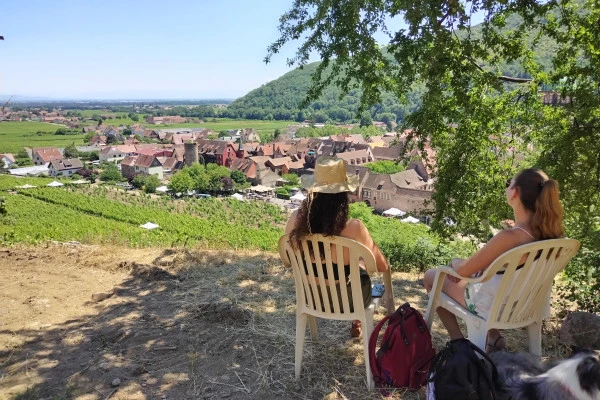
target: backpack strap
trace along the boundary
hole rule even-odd
[[[378,363],[376,361],[376,354],[375,350],[379,334],[383,325],[393,316],[391,315],[386,315],[377,325],[372,332],[369,341],[369,360],[372,372],[374,377],[379,377],[381,373]]]
[[[485,360],[486,360],[491,367],[491,377],[487,374],[485,374],[485,377],[488,382],[489,386],[492,390],[492,396],[495,400],[497,397],[496,389],[500,387],[498,372],[496,367],[494,363],[484,351],[469,341],[471,348]]]

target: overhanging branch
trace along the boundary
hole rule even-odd
[[[505,82],[516,83],[526,83],[531,82],[534,80],[525,78],[520,78],[505,76],[498,76],[497,79],[498,79]],[[482,72],[486,71],[478,64],[472,58],[468,57],[468,60],[478,69]]]

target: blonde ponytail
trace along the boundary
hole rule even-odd
[[[524,207],[532,213],[530,224],[535,237],[539,240],[558,238],[564,235],[562,223],[563,215],[563,209],[559,199],[559,187],[558,182],[549,178],[541,169],[525,169],[518,173],[514,179],[514,184],[519,190],[519,197]]]
[[[559,189],[558,182],[552,179],[548,179],[539,183],[542,187],[540,193],[535,202],[535,209],[530,224],[535,236],[542,240],[562,237],[564,233],[562,224],[563,214],[563,209],[559,199]]]

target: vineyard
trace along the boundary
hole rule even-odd
[[[169,246],[201,244],[213,248],[239,248],[269,250],[274,251],[287,216],[278,207],[262,202],[241,202],[231,199],[173,200],[167,197],[153,198],[146,195],[135,196],[111,187],[53,189],[42,186],[50,181],[43,178],[20,179],[0,176],[0,190],[11,189],[26,183],[41,186],[35,189],[18,189],[12,194],[5,195],[7,214],[0,225],[0,238],[5,242],[16,242],[35,243],[48,239],[65,241],[74,240],[91,243],[111,243],[139,247],[158,245]],[[161,228],[146,232],[138,226],[147,222],[157,223]]]
[[[127,191],[108,185],[78,187],[68,185],[59,189],[45,187],[50,178],[29,178],[23,179],[0,175],[0,190],[14,189],[9,193],[0,197],[5,197],[7,214],[0,217],[0,243],[10,244],[19,242],[33,244],[48,240],[69,241],[73,240],[88,243],[115,244],[133,247],[149,247],[198,246],[216,249],[225,248],[276,251],[278,242],[288,217],[287,213],[278,207],[261,201],[242,202],[229,198],[189,199],[180,200],[165,196],[149,195],[134,191]],[[468,255],[474,250],[469,242],[444,243],[423,224],[406,224],[394,219],[380,217],[372,214],[372,209],[361,203],[351,204],[351,217],[362,219],[395,270],[421,270],[445,263],[452,257]],[[159,229],[147,231],[138,226],[147,222],[159,224]],[[25,184],[36,185],[34,189],[15,189]]]

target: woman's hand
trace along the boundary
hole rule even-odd
[[[457,269],[464,261],[464,259],[460,258],[453,258],[448,265],[449,267],[453,269],[458,273]],[[451,275],[447,275],[447,278],[451,281],[455,283],[457,283],[461,281],[461,279],[457,277]]]

